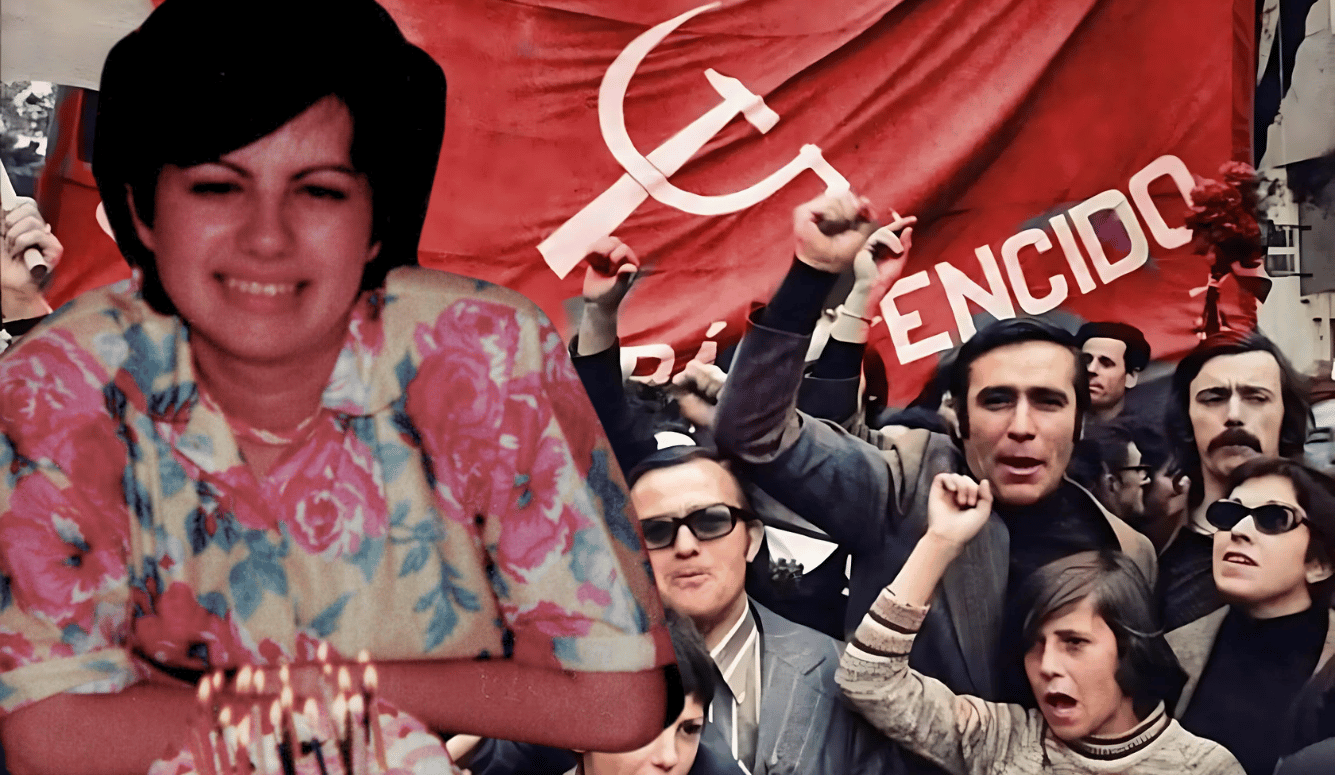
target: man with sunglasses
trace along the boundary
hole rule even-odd
[[[1335,613],[1330,607],[1335,536],[1335,480],[1305,465],[1283,458],[1256,458],[1237,466],[1226,483],[1226,496],[1206,505],[1204,512],[1212,531],[1212,577],[1227,606],[1169,633],[1167,637],[1188,677],[1174,715],[1189,732],[1220,742],[1235,755],[1250,775],[1271,774],[1291,732],[1293,703],[1313,675],[1335,654]]]
[[[1228,477],[1243,461],[1262,456],[1301,457],[1310,424],[1310,400],[1302,381],[1277,346],[1261,334],[1227,332],[1206,339],[1180,362],[1172,378],[1170,401],[1164,418],[1181,467],[1190,480],[1185,518],[1161,553],[1157,594],[1165,627],[1171,629],[1198,619],[1223,605],[1213,582],[1211,553],[1212,528],[1206,518],[1206,507],[1225,496]]]
[[[778,616],[749,598],[744,588],[747,564],[758,552],[764,532],[760,520],[750,512],[740,484],[712,450],[696,446],[674,446],[652,453],[630,472],[631,498],[640,522],[656,582],[665,604],[690,617],[702,634],[722,679],[709,708],[710,723],[719,729],[731,755],[753,775],[775,772],[887,774],[901,772],[897,750],[878,732],[841,702],[834,677],[842,648],[833,638]]]

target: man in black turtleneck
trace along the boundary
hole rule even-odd
[[[753,326],[741,344],[720,403],[715,432],[719,447],[742,461],[741,473],[822,529],[853,554],[846,631],[852,631],[882,588],[892,580],[925,528],[927,495],[936,472],[961,472],[990,481],[997,505],[992,519],[946,574],[910,656],[913,667],[946,683],[953,691],[992,700],[1023,698],[1028,688],[1021,669],[1018,612],[1009,610],[1020,581],[1046,561],[1087,549],[1118,548],[1129,554],[1152,584],[1155,573],[1154,551],[1148,540],[1102,508],[1090,494],[1063,477],[1089,401],[1086,372],[1071,333],[1034,319],[1004,320],[987,327],[963,345],[951,369],[950,385],[960,423],[961,444],[926,430],[905,430],[883,452],[832,425],[800,414],[793,408],[808,338],[819,316],[821,303],[839,273],[850,265],[870,229],[825,235],[833,223],[857,224],[864,201],[846,195],[821,197],[795,211],[796,260],[770,305],[752,317]],[[893,255],[881,273],[898,276],[905,257]]]

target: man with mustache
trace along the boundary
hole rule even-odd
[[[1205,519],[1205,508],[1226,494],[1225,485],[1231,472],[1246,460],[1261,456],[1300,457],[1310,424],[1310,399],[1299,377],[1277,346],[1261,334],[1227,332],[1206,339],[1181,361],[1172,378],[1171,398],[1164,420],[1190,484],[1185,520],[1161,554],[1157,592],[1166,631],[1200,618],[1224,605],[1213,580],[1211,552],[1213,529]]]
[[[854,222],[866,203],[847,195],[822,197],[797,208],[794,217],[796,260],[768,307],[756,315],[740,347],[721,398],[714,435],[721,449],[745,462],[738,473],[832,536],[853,554],[845,632],[851,632],[926,530],[927,499],[936,473],[967,473],[990,482],[997,504],[987,524],[947,572],[909,659],[914,668],[944,682],[958,694],[1033,701],[1021,666],[1023,613],[1016,601],[1019,585],[1043,564],[1083,550],[1120,549],[1132,557],[1146,579],[1154,579],[1155,555],[1148,539],[1105,510],[1085,489],[1064,478],[1088,403],[1087,374],[1072,333],[1035,319],[1004,320],[984,328],[962,346],[950,369],[950,384],[959,418],[961,441],[923,429],[903,430],[882,450],[794,408],[807,341],[829,287],[862,246],[863,236],[852,230],[829,236],[830,222]]]

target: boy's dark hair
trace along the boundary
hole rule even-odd
[[[959,422],[961,439],[969,437],[968,402],[971,367],[974,361],[991,351],[1002,347],[1032,341],[1052,342],[1068,349],[1071,353],[1076,410],[1075,437],[1079,438],[1084,417],[1090,405],[1088,374],[1082,362],[1080,352],[1071,333],[1057,326],[1037,318],[1022,317],[997,321],[987,326],[961,345],[957,356],[950,366],[950,388]]]
[[[1022,631],[1024,648],[1036,642],[1043,624],[1066,608],[1088,598],[1092,600],[1096,612],[1114,633],[1118,649],[1117,681],[1124,694],[1132,699],[1136,714],[1143,719],[1161,701],[1171,712],[1185,684],[1186,675],[1164,637],[1149,584],[1133,561],[1120,551],[1080,552],[1042,566],[1025,581],[1020,592],[1020,602],[1026,612]]]
[[[154,256],[135,231],[131,208],[148,227],[154,223],[157,182],[164,165],[189,166],[212,161],[269,135],[325,97],[336,96],[347,108],[355,124],[350,157],[356,170],[366,175],[372,192],[372,240],[382,247],[363,274],[362,289],[379,288],[392,267],[417,263],[417,249],[443,137],[446,81],[440,68],[426,53],[406,40],[388,13],[372,0],[167,0],[109,52],[102,74],[94,139],[93,170],[115,239],[128,262],[144,271],[143,299],[161,314],[176,313],[158,277]]]
[[[1088,322],[1081,326],[1076,335],[1077,346],[1082,348],[1090,338],[1105,338],[1121,341],[1125,346],[1124,362],[1127,372],[1140,372],[1149,363],[1151,356],[1151,349],[1143,333],[1134,326],[1119,322]]]

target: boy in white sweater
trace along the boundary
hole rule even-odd
[[[915,636],[943,572],[990,518],[992,497],[989,485],[955,474],[937,475],[929,500],[928,529],[893,582],[883,590],[844,653],[836,679],[855,706],[881,731],[951,773],[1129,773],[1133,775],[1243,774],[1240,764],[1221,746],[1188,733],[1164,711],[1182,689],[1183,675],[1159,630],[1147,582],[1126,556],[1112,552],[1074,554],[1038,570],[1027,584],[1024,667],[1039,709],[983,701],[975,697],[954,695],[943,683],[909,669],[908,658]]]

